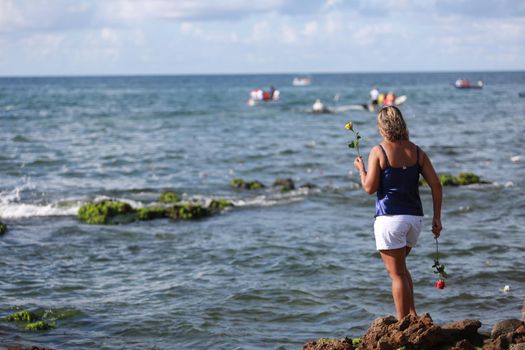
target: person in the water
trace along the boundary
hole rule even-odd
[[[362,187],[369,194],[377,193],[374,232],[376,244],[392,282],[392,292],[398,321],[408,314],[417,315],[414,302],[413,285],[411,276],[406,264],[406,258],[416,243],[423,226],[423,211],[419,191],[419,177],[421,173],[431,189],[433,205],[432,231],[435,238],[439,237],[442,227],[441,221],[442,187],[430,159],[424,151],[418,146],[409,140],[409,132],[400,110],[393,106],[387,106],[380,110],[377,117],[378,130],[383,139],[382,143],[373,147],[370,152],[367,169],[361,156],[355,158],[354,165],[359,172]]]

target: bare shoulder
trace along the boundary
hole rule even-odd
[[[418,145],[414,143],[413,143],[414,145],[419,151],[418,161],[421,166],[423,166],[426,161],[427,157],[427,155],[425,151]]]
[[[371,156],[372,154],[377,155],[382,153],[381,148],[379,144],[378,144],[374,146],[373,146],[370,152]]]

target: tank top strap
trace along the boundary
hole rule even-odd
[[[385,157],[386,163],[386,167],[390,167],[390,166],[387,154],[386,153],[386,152],[381,144],[379,144],[379,146],[381,149]]]
[[[416,159],[417,163],[415,164],[419,165],[417,166],[421,168],[419,154],[420,154],[420,150],[419,146],[416,145]]]

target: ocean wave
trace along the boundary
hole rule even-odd
[[[75,198],[63,199],[49,203],[25,203],[21,201],[20,196],[23,187],[18,187],[11,191],[0,192],[0,217],[6,219],[15,219],[35,217],[58,216],[76,216],[80,207],[85,204],[91,202],[100,202],[106,200],[113,200],[127,203],[133,208],[140,208],[158,205],[158,202],[145,203],[141,201],[129,198],[124,195],[115,197],[104,195],[98,195],[94,197],[86,198]],[[285,205],[303,200],[308,195],[314,193],[320,193],[322,189],[316,188],[299,188],[285,193],[275,192],[275,189],[268,189],[266,193],[257,195],[253,197],[235,198],[228,197],[236,207],[269,207],[279,205]],[[190,195],[184,194],[184,202],[198,203],[204,206],[208,206],[212,200],[218,198],[217,196],[201,195]]]
[[[59,216],[76,216],[79,208],[80,208],[80,204],[69,207],[64,207],[58,204],[48,204],[44,205],[20,203],[11,203],[7,204],[0,204],[0,217],[10,219],[23,218],[36,217]]]

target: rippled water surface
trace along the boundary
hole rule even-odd
[[[371,85],[409,97],[402,109],[414,140],[431,156],[438,173],[475,172],[485,184],[445,188],[441,253],[450,276],[446,290],[435,290],[432,268],[434,247],[429,218],[419,243],[409,258],[419,312],[430,312],[436,323],[478,317],[488,329],[497,319],[518,317],[525,294],[524,254],[525,196],[525,99],[517,95],[525,90],[525,73],[314,75],[311,87],[291,87],[292,75],[229,76],[0,79],[0,216],[10,230],[0,238],[0,318],[22,308],[46,313],[58,328],[43,332],[27,332],[18,324],[0,320],[0,343],[7,344],[21,340],[62,349],[299,349],[304,342],[322,337],[360,336],[375,317],[394,312],[387,275],[375,249],[372,232],[374,198],[361,190],[352,164],[354,153],[346,147],[351,135],[342,128],[350,118],[363,137],[361,146],[367,151],[380,140],[375,127],[375,114],[362,111],[317,115],[307,112],[317,97],[331,107],[366,102]],[[202,221],[176,222],[166,219],[115,226],[84,225],[75,216],[81,204],[101,198],[123,199],[135,207],[151,205],[165,189],[182,193],[185,200],[222,197],[231,199],[237,206]],[[250,89],[272,84],[281,90],[281,101],[248,107],[246,102]],[[276,178],[292,178],[297,185],[312,183],[318,187],[282,193],[270,187]],[[253,192],[232,189],[228,182],[235,177],[264,182],[268,189]],[[486,81],[483,90],[455,90],[451,84],[457,77]],[[432,214],[429,189],[421,189],[426,214]],[[507,284],[511,292],[500,291]]]

